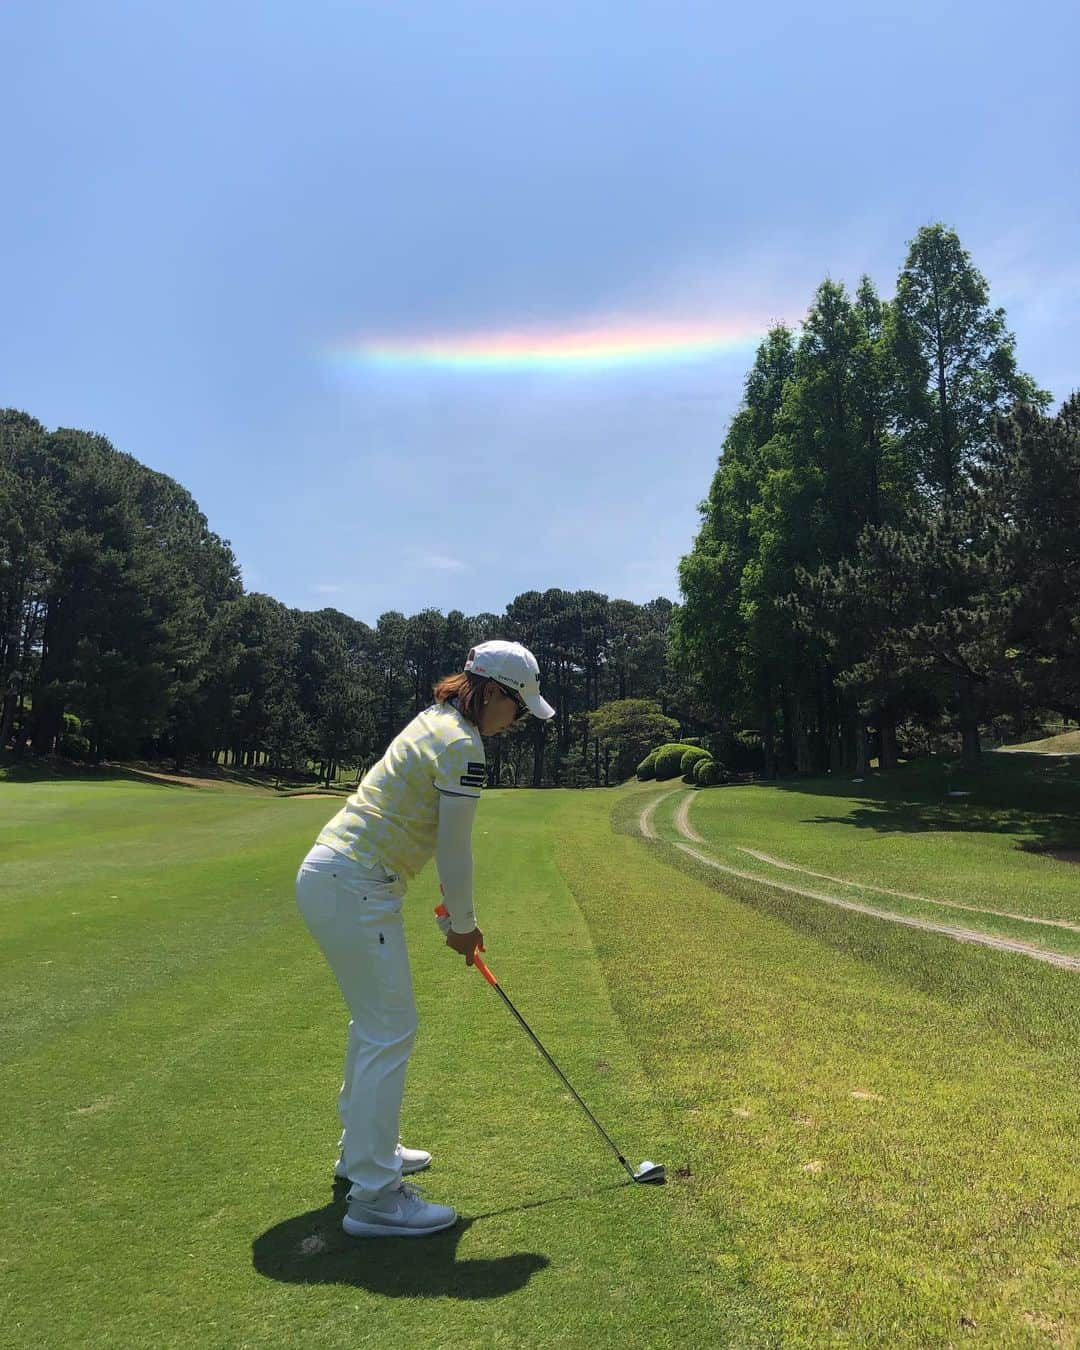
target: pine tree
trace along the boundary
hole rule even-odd
[[[1002,590],[1014,599],[1008,638],[1021,665],[1030,707],[1051,707],[1069,718],[1080,720],[1080,394],[1073,393],[1054,418],[1046,418],[1030,405],[1020,405],[994,423],[997,448],[977,478],[990,512],[1009,527]]]

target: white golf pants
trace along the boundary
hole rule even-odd
[[[401,1162],[396,1153],[407,1062],[416,1038],[417,1014],[401,914],[405,882],[382,868],[369,869],[323,845],[315,845],[301,864],[296,883],[298,909],[331,966],[351,1016],[338,1108],[342,1126],[341,1147],[344,1166],[352,1183],[348,1198],[369,1204],[401,1182]]]

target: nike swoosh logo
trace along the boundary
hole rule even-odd
[[[402,1219],[405,1215],[404,1209],[398,1201],[393,1208],[389,1210],[385,1209],[373,1210],[373,1213],[377,1213],[380,1217],[390,1219]]]

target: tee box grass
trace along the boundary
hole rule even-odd
[[[340,1230],[344,1191],[332,1179],[347,1012],[292,899],[296,867],[335,803],[244,791],[61,779],[0,784],[0,989],[4,1002],[1,1084],[4,1171],[0,1345],[477,1346],[1070,1345],[1078,1330],[1078,977],[1025,959],[838,911],[713,871],[676,849],[668,818],[654,842],[639,837],[640,811],[669,785],[486,793],[475,829],[477,907],[491,969],[628,1159],[666,1163],[667,1187],[636,1187],[487,984],[444,947],[432,914],[439,890],[432,866],[411,885],[404,912],[421,1024],[403,1107],[403,1142],[433,1151],[434,1166],[414,1180],[462,1215],[455,1228],[426,1239],[347,1239]],[[1016,848],[1052,834],[1072,808],[1069,783],[1048,779],[1043,797],[1003,777],[974,817],[952,872],[923,828],[902,829],[872,861],[844,842],[890,805],[886,786],[710,789],[693,795],[692,820],[715,854],[749,843],[822,871],[916,891],[928,848],[939,898],[971,896],[966,879],[979,856],[1017,912],[1075,914],[1074,871]],[[944,810],[938,784],[913,777],[895,792],[908,812]],[[1064,870],[1053,885],[1011,888],[1004,871],[1015,861]]]

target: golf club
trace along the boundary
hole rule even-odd
[[[632,1169],[611,1139],[538,1039],[506,994],[494,975],[476,952],[474,956],[474,963],[485,979],[494,987],[550,1065],[555,1071],[615,1153],[619,1161],[634,1181],[641,1183],[663,1184],[666,1180],[664,1164],[656,1164],[649,1160],[643,1161],[636,1171]],[[435,910],[436,916],[449,917],[449,910],[441,904]]]

